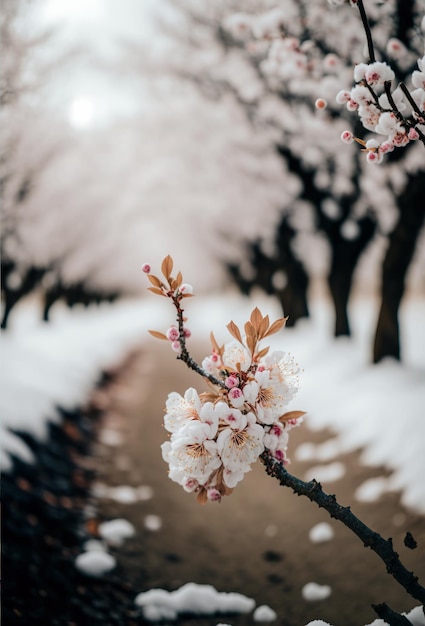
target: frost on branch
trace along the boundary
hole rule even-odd
[[[198,502],[219,501],[223,495],[228,495],[265,450],[279,462],[288,463],[287,450],[289,431],[299,424],[304,411],[287,411],[287,406],[298,391],[299,381],[299,368],[290,354],[280,351],[270,352],[270,348],[261,346],[261,341],[284,328],[286,318],[281,318],[272,323],[256,307],[252,312],[249,320],[245,323],[243,333],[232,320],[226,327],[234,339],[220,346],[211,332],[211,354],[204,358],[201,366],[194,362],[187,351],[186,340],[190,334],[185,325],[181,300],[192,293],[192,286],[184,283],[180,271],[176,278],[172,278],[173,261],[169,255],[161,264],[165,281],[148,273],[153,293],[171,298],[177,313],[177,325],[170,327],[167,332],[149,331],[153,336],[170,342],[178,357],[208,381],[210,388],[209,392],[199,393],[192,387],[182,396],[176,392],[170,393],[166,402],[164,425],[171,438],[162,445],[163,458],[169,465],[169,477],[189,492],[197,492]]]

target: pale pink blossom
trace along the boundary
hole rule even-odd
[[[202,406],[201,401],[197,392],[194,388],[189,388],[185,393],[183,397],[177,392],[171,392],[168,396],[166,403],[166,413],[164,419],[164,427],[170,432],[174,432],[184,424],[185,422],[200,419],[199,414]]]
[[[419,135],[416,129],[412,127],[409,129],[408,136],[410,140],[415,140],[419,139]]]
[[[169,340],[173,342],[179,339],[179,331],[177,327],[173,326],[171,326],[167,331],[166,335]]]
[[[228,393],[228,396],[232,406],[237,407],[237,408],[242,407],[245,401],[244,396],[242,391],[239,387],[235,387],[231,389],[230,389]]]
[[[394,78],[394,73],[392,69],[384,62],[378,62],[378,61],[368,65],[365,73],[364,77],[368,84],[372,86],[383,85],[387,81],[392,81]]]
[[[237,341],[233,341],[226,344],[224,350],[222,358],[223,365],[233,370],[237,370],[239,366],[242,371],[247,371],[251,364],[251,356],[246,348]]]
[[[352,132],[348,130],[344,130],[341,135],[341,139],[343,142],[348,144],[353,142],[354,140],[354,136]]]
[[[231,388],[239,386],[239,379],[236,375],[232,374],[225,379],[225,384],[227,388],[231,389]]]
[[[150,273],[151,271],[151,265],[147,263],[144,263],[141,268],[144,273]]]
[[[173,435],[171,441],[171,447],[168,456],[171,469],[175,468],[188,477],[195,479],[201,484],[205,483],[213,472],[221,466],[221,461],[217,451],[217,443],[208,438],[209,430],[208,425],[198,422],[193,422],[193,424],[185,428],[183,434]]]
[[[241,471],[245,473],[250,470],[251,464],[256,461],[258,457],[264,450],[263,440],[264,434],[264,429],[257,423],[253,413],[246,414],[246,425],[242,428],[234,428],[231,426],[222,430],[217,437],[217,447],[223,463],[224,467],[232,471]]]
[[[221,500],[221,495],[219,491],[216,488],[212,487],[207,490],[207,496],[208,500],[213,501],[220,502]]]

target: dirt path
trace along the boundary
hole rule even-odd
[[[116,552],[121,573],[141,592],[155,587],[173,590],[190,581],[210,584],[220,591],[236,591],[255,599],[257,605],[267,604],[279,614],[276,623],[288,626],[302,626],[314,619],[323,619],[336,626],[362,626],[376,619],[371,603],[388,602],[394,610],[406,611],[418,604],[386,574],[384,566],[372,552],[362,548],[360,541],[339,523],[329,519],[326,513],[304,498],[299,498],[266,475],[259,463],[221,504],[198,505],[193,495],[187,494],[167,477],[167,467],[161,457],[160,445],[167,437],[161,423],[165,400],[170,391],[183,392],[189,386],[200,386],[197,376],[175,361],[167,345],[151,342],[134,355],[111,390],[109,412],[105,421],[104,440],[114,442],[114,432],[122,437],[121,445],[98,444],[96,452],[99,464],[99,480],[108,485],[150,486],[154,492],[151,499],[125,504],[106,499],[99,501],[99,513],[102,518],[126,517],[137,529],[137,535]],[[354,512],[366,523],[386,537],[391,537],[405,564],[425,581],[425,520],[402,509],[397,494],[386,494],[378,503],[361,504],[354,501],[353,493],[365,478],[384,474],[383,470],[360,468],[357,452],[340,458],[347,468],[345,477],[334,483],[324,483],[325,490],[335,494],[342,504],[351,504]],[[311,581],[332,586],[332,595],[324,601],[306,602],[302,596],[302,586]],[[308,537],[310,528],[320,521],[330,521],[336,536],[326,543],[312,544]],[[330,434],[310,432],[306,424],[292,432],[289,453],[302,441],[322,442]],[[181,620],[179,624],[217,624],[220,620],[236,626],[254,624],[251,614],[247,616],[217,617],[209,619]],[[411,531],[420,546],[413,552],[402,544],[407,530]],[[311,464],[293,461],[290,471],[301,478]],[[163,523],[159,530],[151,530],[145,525],[159,520]]]

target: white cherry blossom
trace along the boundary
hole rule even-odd
[[[201,402],[197,391],[193,388],[189,388],[185,393],[183,398],[178,392],[172,392],[170,393],[166,402],[166,413],[164,419],[164,427],[170,432],[174,432],[184,423],[195,419],[199,419],[199,413],[201,409]]]
[[[247,371],[251,364],[251,356],[246,348],[242,344],[237,341],[233,341],[226,344],[225,347],[222,358],[223,365],[236,371],[238,363],[242,371]]]
[[[234,472],[241,471],[245,473],[250,470],[251,464],[255,462],[264,449],[263,439],[264,435],[264,430],[260,425],[256,423],[256,419],[253,413],[246,414],[246,425],[242,428],[234,428],[231,426],[222,430],[218,436],[217,441],[217,447],[221,457],[224,467]]]

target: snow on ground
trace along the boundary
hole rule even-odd
[[[178,589],[170,592],[162,589],[154,589],[138,594],[135,600],[136,605],[142,608],[143,616],[150,621],[159,621],[163,619],[176,620],[179,614],[186,613],[197,615],[209,615],[235,613],[250,613],[256,605],[254,600],[238,593],[218,592],[212,585],[201,585],[194,583],[187,583]]]

